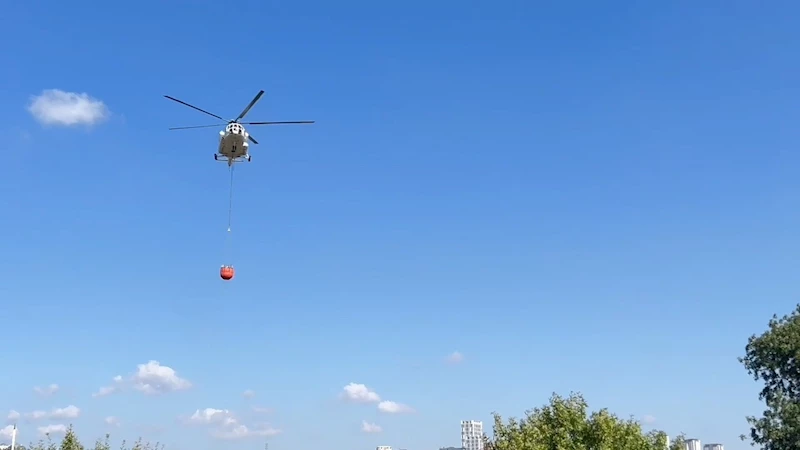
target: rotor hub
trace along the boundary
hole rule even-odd
[[[226,132],[232,134],[244,134],[244,128],[241,124],[237,123],[231,123],[226,126]]]

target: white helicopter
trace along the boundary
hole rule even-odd
[[[174,130],[216,127],[225,125],[225,129],[219,132],[219,146],[217,151],[214,155],[214,160],[227,162],[228,166],[232,166],[234,163],[244,161],[251,162],[251,156],[249,153],[249,144],[248,140],[255,144],[259,143],[248,133],[243,125],[269,125],[292,124],[312,124],[316,121],[241,122],[240,121],[260,99],[264,92],[262,89],[236,119],[232,120],[227,120],[219,116],[170,96],[164,95],[164,97],[226,122],[227,123],[198,126],[178,127],[168,128]]]

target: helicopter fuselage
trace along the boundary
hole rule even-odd
[[[235,123],[231,123],[226,126],[225,130],[220,131],[219,144],[217,154],[214,155],[215,160],[219,160],[226,161],[229,166],[234,164],[235,162],[250,161],[248,135],[245,129],[241,124]]]

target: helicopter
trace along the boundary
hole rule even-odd
[[[219,144],[218,149],[214,156],[214,160],[226,162],[230,168],[235,162],[251,161],[251,156],[249,152],[249,141],[255,144],[259,144],[245,129],[244,125],[271,125],[294,124],[312,124],[316,121],[282,121],[260,122],[240,122],[249,111],[260,99],[265,91],[261,89],[236,119],[228,120],[176,98],[167,95],[163,96],[168,99],[184,105],[225,122],[220,124],[168,128],[171,130],[178,130],[217,127],[225,125],[224,130],[219,131]]]

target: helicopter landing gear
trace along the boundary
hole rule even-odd
[[[218,155],[216,154],[212,155],[214,156],[215,161],[218,161]]]
[[[251,155],[247,155],[246,158],[247,161],[250,162],[251,162]]]

